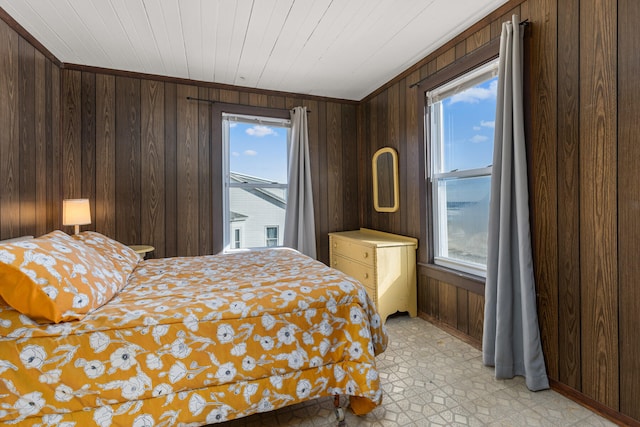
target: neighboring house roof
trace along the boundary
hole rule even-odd
[[[278,207],[284,209],[286,208],[286,200],[275,193],[271,192],[269,188],[241,188],[241,189]],[[230,171],[230,179],[232,182],[249,184],[277,184],[279,183],[262,178]]]
[[[230,213],[230,221],[232,222],[239,221],[243,221],[247,219],[248,217],[249,216],[245,215],[232,211]]]

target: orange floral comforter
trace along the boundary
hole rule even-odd
[[[79,321],[47,325],[39,325],[0,302],[0,424],[83,426],[161,426],[214,423],[270,410],[317,397],[335,394],[352,395],[352,407],[370,408],[380,403],[382,393],[373,356],[385,350],[388,335],[363,287],[345,275],[292,250],[277,249],[205,257],[160,259],[141,262],[131,275],[127,286],[108,303]]]

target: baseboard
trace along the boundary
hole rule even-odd
[[[419,312],[417,316],[424,320],[429,322],[453,336],[479,350],[482,350],[482,343],[478,340],[451,326],[423,312]]]
[[[610,408],[578,391],[553,379],[549,379],[551,389],[557,392],[607,419],[620,426],[640,427],[640,421],[634,419]]]

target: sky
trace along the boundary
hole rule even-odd
[[[473,87],[444,100],[444,109],[445,157],[444,172],[459,169],[483,168],[492,164],[496,100],[497,76],[488,81]]]
[[[444,163],[442,172],[489,167],[493,161],[493,153],[497,83],[497,76],[485,82],[477,85],[443,100],[444,143],[445,147]],[[490,180],[481,178],[467,178],[447,180],[447,201],[452,202],[481,202],[488,203],[490,190]]]
[[[272,182],[287,183],[287,128],[234,122],[230,129],[230,171],[242,173],[271,180]]]

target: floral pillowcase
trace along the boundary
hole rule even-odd
[[[140,256],[131,248],[119,242],[94,231],[85,231],[72,236],[73,238],[79,240],[86,245],[93,249],[113,264],[115,268],[114,273],[119,276],[119,285],[118,290],[120,290],[127,284],[128,278],[141,260]]]
[[[16,310],[38,322],[44,323],[68,321],[81,319],[88,313],[109,301],[122,287],[128,276],[123,277],[112,261],[100,254],[93,248],[69,236],[61,231],[54,231],[38,238],[24,241],[0,244],[0,296],[5,302]]]

